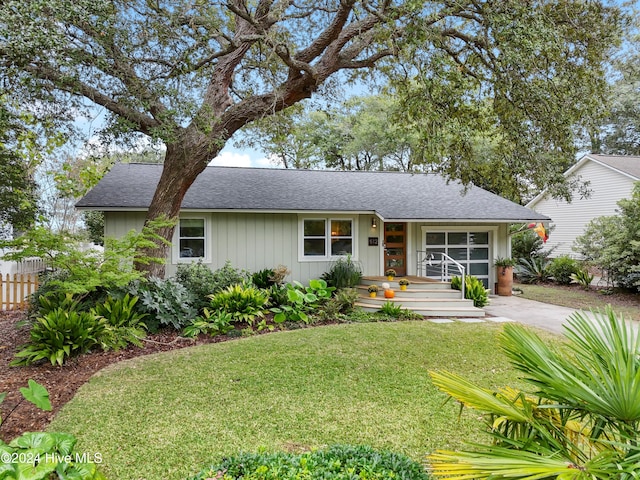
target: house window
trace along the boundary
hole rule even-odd
[[[206,241],[205,232],[205,220],[202,218],[191,218],[187,219],[180,219],[179,226],[179,259],[204,258]]]
[[[315,259],[319,260],[334,257],[354,254],[354,223],[353,219],[314,218],[312,219],[302,219],[302,241],[301,258],[310,260]]]

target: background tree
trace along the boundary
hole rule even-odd
[[[433,153],[471,168],[472,157],[467,150],[470,127],[475,124],[475,100],[491,98],[492,117],[499,121],[502,148],[517,144],[512,153],[548,151],[565,159],[573,153],[566,146],[576,119],[600,104],[603,85],[602,62],[619,33],[619,9],[599,1],[558,0],[483,2],[472,1],[304,0],[297,2],[282,0],[230,0],[226,2],[88,0],[35,2],[9,0],[0,4],[0,72],[12,96],[24,105],[38,105],[38,117],[64,121],[97,104],[109,114],[104,138],[148,137],[167,146],[163,171],[146,219],[177,216],[186,191],[233,134],[251,122],[273,114],[306,99],[340,71],[346,75],[378,66],[381,73],[397,80],[394,90],[408,98],[407,109],[422,126],[425,146],[431,136],[453,136]],[[168,247],[161,243],[148,255],[165,257]],[[170,240],[174,227],[166,227],[159,233]],[[148,272],[163,276],[163,267],[152,266]],[[434,86],[443,87],[444,96],[434,96]],[[538,158],[528,153],[522,162]],[[405,90],[404,84],[418,85]]]
[[[633,21],[625,31],[623,48],[613,58],[609,73],[613,81],[608,102],[609,108],[603,118],[595,118],[592,126],[587,128],[585,147],[593,153],[628,155],[640,155],[640,33],[640,12],[636,9],[631,17]]]

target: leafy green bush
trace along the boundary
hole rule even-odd
[[[340,258],[332,263],[329,270],[322,275],[321,278],[326,281],[328,286],[334,287],[338,289],[354,287],[358,285],[362,278],[362,265],[358,262],[354,262],[350,255],[345,258]]]
[[[240,284],[230,286],[220,292],[210,296],[211,300],[210,305],[211,310],[226,312],[232,315],[233,322],[246,322],[250,324],[254,323],[256,317],[263,317],[269,297],[268,293],[251,285],[241,285]]]
[[[197,316],[197,310],[192,306],[193,298],[182,285],[172,278],[162,279],[152,277],[145,281],[132,283],[127,289],[130,294],[140,298],[138,305],[139,311],[149,315],[145,321],[149,331],[156,331],[161,326],[171,326],[178,331]]]
[[[212,270],[200,261],[192,263],[178,265],[175,277],[176,281],[184,287],[189,292],[192,297],[191,303],[194,308],[201,312],[209,303],[208,296],[219,290],[216,276]]]
[[[227,333],[235,328],[231,325],[233,318],[230,313],[222,311],[211,312],[208,308],[205,308],[202,315],[193,320],[191,324],[186,326],[183,331],[183,335],[190,338],[195,337],[203,333],[211,336],[222,335]]]
[[[334,296],[326,301],[322,306],[319,313],[323,318],[328,319],[336,318],[341,315],[350,313],[353,309],[359,297],[358,289],[352,288],[343,288],[336,291]]]
[[[37,318],[30,331],[29,343],[21,350],[17,352],[11,365],[28,365],[43,359],[49,360],[52,365],[62,365],[66,359],[72,356],[85,353],[94,347],[102,345],[102,341],[108,337],[106,333],[107,327],[106,320],[88,312],[66,311],[61,308],[56,308],[44,316]]]
[[[562,285],[569,285],[572,279],[572,275],[576,273],[579,269],[578,262],[566,255],[563,255],[551,260],[547,268],[549,274],[554,280],[556,282]]]
[[[274,323],[282,323],[286,321],[291,321],[295,322],[302,321],[308,324],[311,320],[307,313],[316,310],[330,299],[335,287],[329,287],[325,281],[321,279],[312,279],[308,287],[305,287],[297,281],[286,285],[285,289],[287,297],[286,302],[277,303],[278,306],[269,309],[275,314],[274,319]]]
[[[619,215],[600,217],[593,220],[587,225],[584,234],[576,239],[574,249],[582,255],[588,262],[601,270],[603,279],[611,285],[617,284],[622,287],[640,291],[640,236],[640,182],[637,182],[631,198],[618,201]]]
[[[338,480],[386,480],[390,479],[407,480],[428,480],[429,476],[420,464],[400,454],[387,451],[378,451],[366,446],[353,446],[337,445],[325,449],[299,454],[283,453],[243,453],[226,458],[221,462],[201,472],[188,480],[203,480],[216,478],[228,480],[296,480],[300,479],[315,480],[327,479]]]
[[[528,259],[524,258],[520,259],[514,270],[518,280],[522,283],[527,284],[543,283],[549,281],[551,276],[548,269],[549,261],[546,257],[532,257]]]
[[[274,269],[267,268],[256,272],[251,276],[251,280],[253,284],[258,288],[263,289],[268,289],[277,284],[273,279],[275,274]]]
[[[146,324],[142,321],[149,314],[139,312],[136,308],[138,297],[132,297],[127,294],[122,298],[108,297],[105,301],[96,305],[91,311],[94,315],[102,317],[106,320],[108,328],[108,337],[107,344],[114,349],[124,348],[130,343],[140,346],[142,345],[141,339],[146,335]]]
[[[488,292],[481,280],[474,276],[467,275],[465,278],[465,298],[473,300],[475,307],[481,308],[488,304],[489,300],[488,296]],[[461,290],[461,277],[452,277],[451,282],[451,288],[457,290]]]
[[[84,309],[81,306],[80,301],[74,298],[73,294],[56,291],[49,291],[47,294],[39,296],[37,299],[38,304],[37,308],[37,312],[41,317],[57,309],[61,309],[65,311],[80,311]]]

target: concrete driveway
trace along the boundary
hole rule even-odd
[[[548,304],[527,299],[517,296],[492,296],[490,298],[490,304],[484,307],[485,312],[493,316],[512,320],[524,324],[529,325],[549,331],[558,334],[563,334],[563,326],[570,315],[577,310],[570,308]]]

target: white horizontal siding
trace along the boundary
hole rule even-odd
[[[589,161],[575,171],[574,175],[581,176],[581,181],[590,181],[591,195],[587,198],[579,198],[575,195],[570,203],[546,197],[538,201],[532,208],[536,211],[551,218],[551,225],[555,227],[551,233],[545,249],[555,248],[552,256],[567,255],[578,256],[572,249],[575,239],[583,233],[586,226],[592,219],[602,216],[615,215],[617,208],[617,202],[622,199],[630,197],[634,183],[632,179],[597,163]]]

